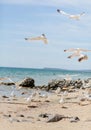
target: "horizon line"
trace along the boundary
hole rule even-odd
[[[20,67],[8,66],[0,66],[0,68],[10,68],[23,69],[44,69],[48,70],[46,69],[55,70],[60,70],[73,71],[91,71],[91,69],[72,69],[60,68],[56,67],[58,68],[54,67]]]

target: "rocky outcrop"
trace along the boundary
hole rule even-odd
[[[23,81],[15,82],[0,82],[0,85],[4,84],[2,85],[8,85],[6,86],[12,85],[24,87],[35,88],[48,91],[53,90],[57,90],[57,88],[59,88],[63,91],[68,90],[72,90],[78,88],[79,89],[80,88],[84,88],[91,87],[91,78],[86,79],[82,80],[84,79],[69,80],[64,79],[56,80],[58,79],[52,80],[52,81],[47,84],[49,85],[35,86],[35,80],[32,78],[29,77],[22,80]]]
[[[91,87],[91,79],[83,80],[80,79],[67,81],[68,80],[62,79],[60,80],[53,80],[50,82],[49,82],[47,87],[45,88],[49,91],[50,90],[56,90],[58,87],[62,89],[60,90],[71,89],[69,88],[73,89],[78,88],[79,89],[80,88]]]

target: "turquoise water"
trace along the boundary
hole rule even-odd
[[[49,81],[51,81],[53,79],[59,79],[64,78],[67,76],[65,75],[70,75],[72,79],[76,79],[80,78],[84,79],[91,78],[91,71],[79,71],[69,70],[53,69],[40,69],[24,68],[12,68],[4,67],[0,67],[0,77],[9,77],[14,81],[19,81],[27,77],[30,77],[34,79],[35,80],[35,84],[36,86],[39,85],[45,85],[43,84],[47,85]]]

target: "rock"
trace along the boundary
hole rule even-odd
[[[49,117],[49,114],[45,113],[43,114],[41,114],[38,116],[44,118]]]
[[[24,117],[23,113],[22,115],[21,113],[20,117]]]
[[[4,98],[10,98],[6,96],[4,96],[6,95],[1,96]]]
[[[61,91],[63,91],[67,90],[67,92],[70,88],[72,89],[70,90],[78,88],[79,89],[83,87],[85,82],[85,86],[90,87],[91,87],[91,78],[90,78],[86,80],[81,79],[83,80],[79,79],[75,80],[70,80],[69,82],[64,79],[56,80],[52,80],[51,83],[50,81],[46,87],[46,89],[47,91],[52,90],[57,90],[57,88],[60,88]],[[71,87],[72,87],[73,88],[71,88]]]
[[[64,118],[65,118],[65,116],[57,114],[54,115],[54,116],[49,119],[48,119],[47,123],[60,121],[61,120]]]
[[[39,106],[35,105],[30,105],[32,106],[26,106],[29,108],[37,108]]]
[[[9,115],[4,114],[3,116],[6,117],[11,117],[10,113]]]
[[[24,87],[28,87],[32,88],[35,87],[35,86],[34,82],[35,83],[34,79],[30,78],[25,78],[25,79],[17,83],[18,85]]]
[[[47,86],[48,90],[52,89],[50,90],[56,90],[59,86],[60,88],[65,85],[65,80],[51,80],[53,81],[48,83],[48,88]]]
[[[1,82],[2,85],[7,85],[8,86],[15,85],[15,83],[11,82]]]

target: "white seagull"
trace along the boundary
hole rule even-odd
[[[86,14],[84,13],[86,12],[83,12],[79,14],[73,15],[74,14],[69,14],[59,9],[57,9],[57,12],[70,18],[71,19],[80,20],[80,17]]]
[[[88,58],[89,57],[85,54],[82,54],[82,52],[87,52],[91,51],[91,50],[82,49],[78,48],[75,49],[71,48],[72,49],[64,50],[64,52],[73,52],[73,54],[69,56],[68,57],[68,58],[79,57],[78,61],[80,62],[84,60],[87,60]]]
[[[45,35],[46,34],[41,34],[43,35],[35,37],[31,38],[33,37],[29,38],[25,38],[25,40],[29,41],[36,40],[40,40],[44,42],[46,45],[48,42],[48,41]]]

